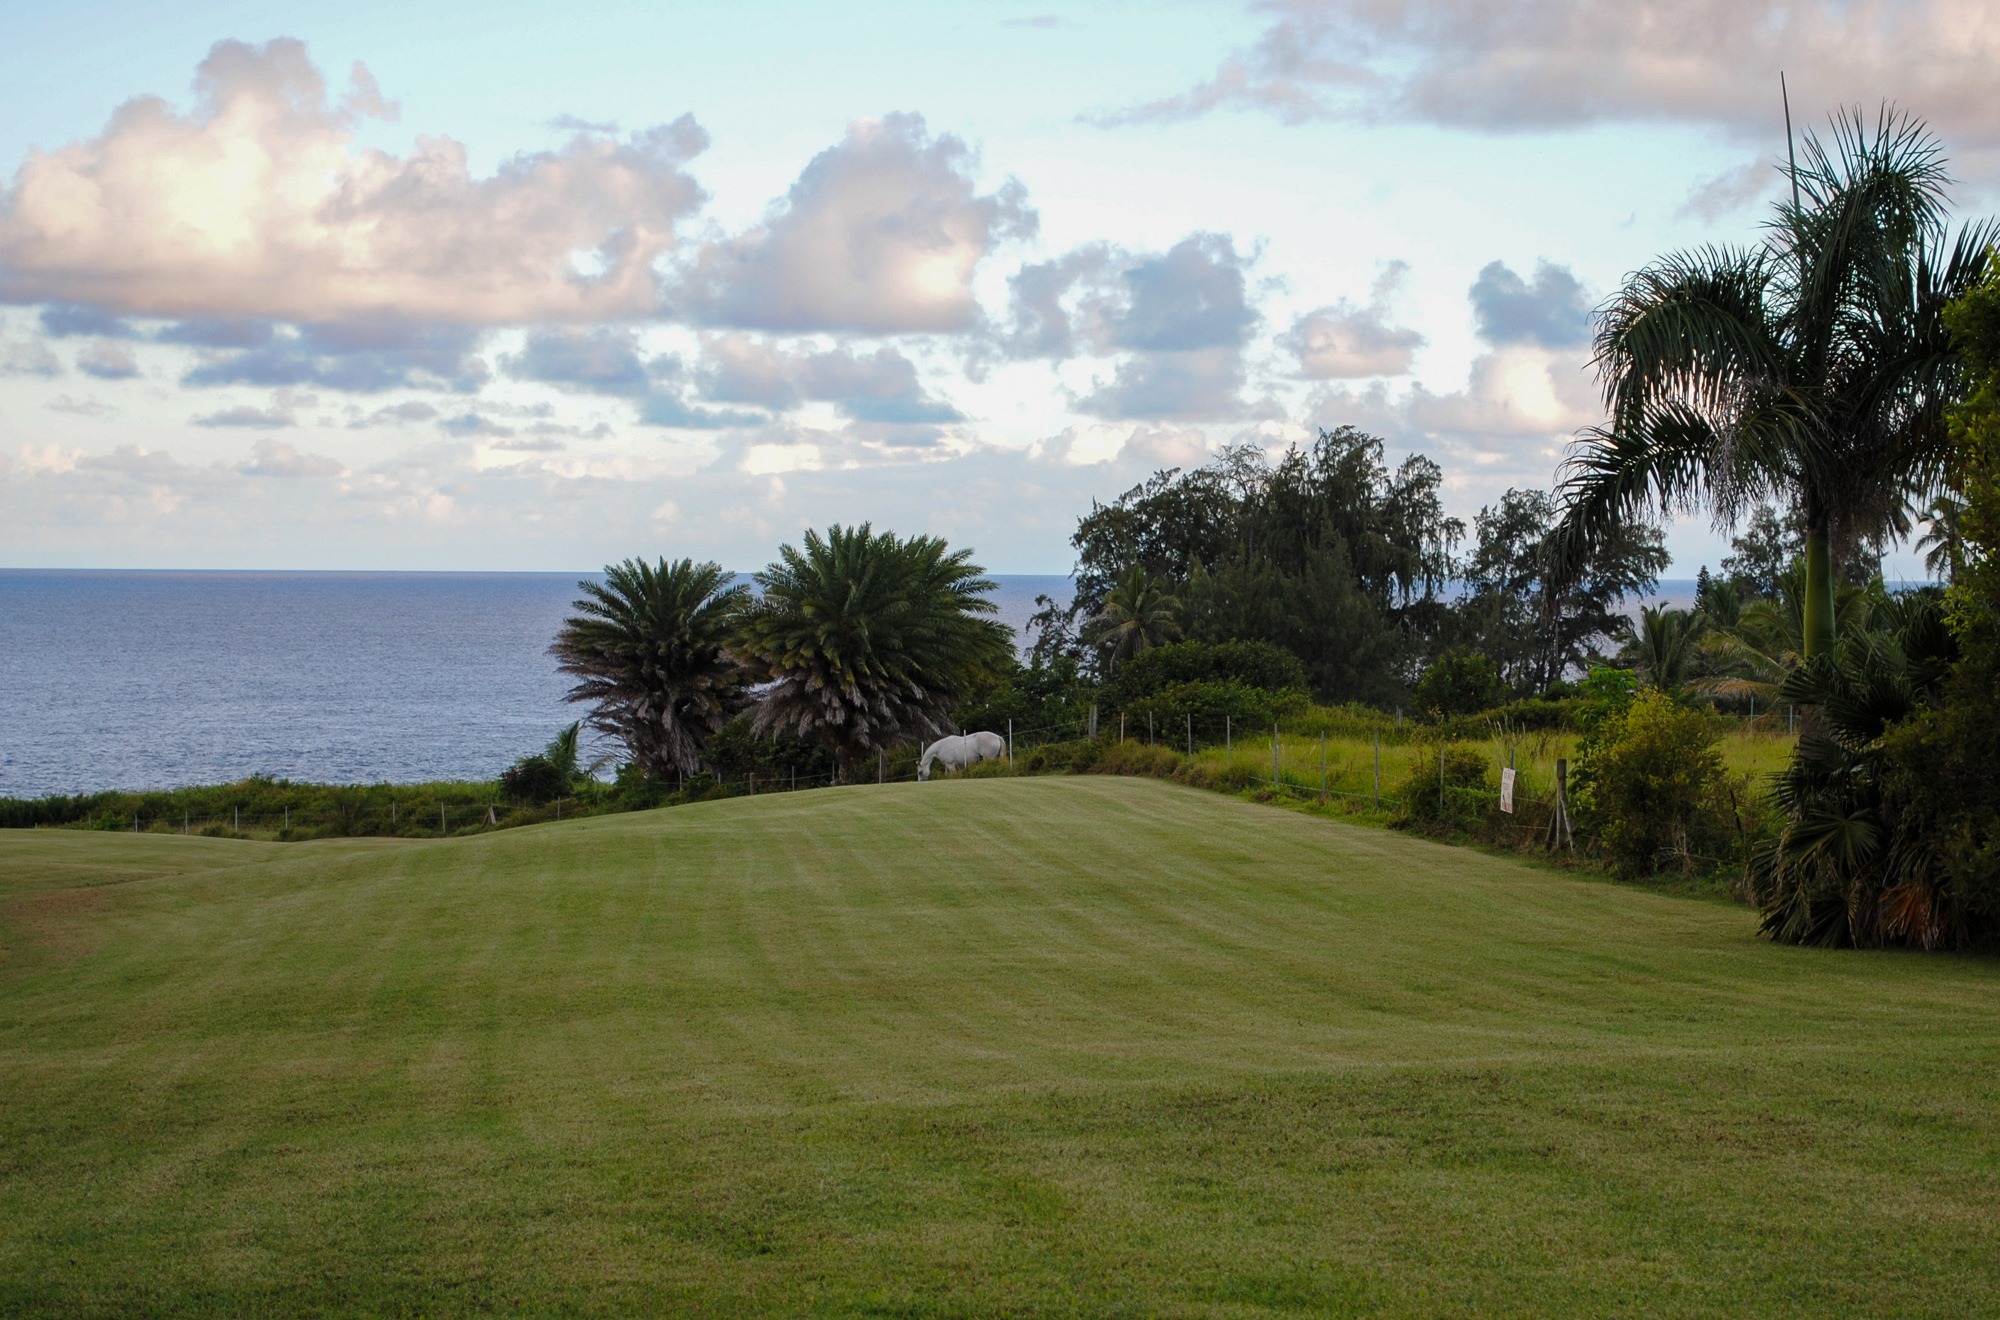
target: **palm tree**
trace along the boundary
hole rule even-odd
[[[1908,529],[1910,507],[1923,504],[1942,481],[1949,442],[1943,413],[1961,390],[1961,367],[1941,316],[1944,305],[1979,281],[1995,231],[1984,223],[1947,235],[1944,166],[1938,142],[1921,123],[1886,107],[1871,132],[1858,113],[1835,120],[1830,144],[1808,135],[1791,204],[1781,205],[1759,249],[1709,248],[1670,255],[1632,277],[1601,314],[1594,358],[1603,382],[1609,422],[1582,435],[1566,464],[1566,507],[1556,544],[1570,563],[1632,516],[1708,505],[1722,520],[1773,497],[1798,509],[1805,526],[1804,654],[1817,655],[1833,646],[1835,558]]]
[[[653,777],[696,773],[707,741],[726,722],[742,691],[742,676],[727,648],[748,595],[747,587],[728,584],[730,575],[717,564],[661,560],[651,565],[637,559],[606,566],[604,583],[579,582],[583,594],[550,648],[562,671],[582,679],[567,695],[569,701],[593,703],[588,725],[624,744],[631,762]]]
[[[1699,644],[1706,623],[1700,613],[1683,609],[1642,606],[1639,624],[1625,650],[1625,658],[1631,661],[1645,682],[1667,694],[1677,693],[1697,676],[1702,654]]]
[[[753,728],[760,736],[788,732],[827,748],[850,781],[867,757],[900,742],[950,733],[949,711],[974,683],[1012,658],[1011,633],[988,616],[997,608],[985,596],[995,588],[964,550],[952,552],[940,538],[876,533],[867,525],[805,533],[802,548],[782,547],[779,560],[756,577],[764,596],[744,617],[736,649],[759,690]]]
[[[1115,669],[1118,663],[1181,635],[1176,617],[1182,605],[1178,598],[1168,593],[1164,581],[1148,573],[1142,565],[1134,561],[1106,594],[1102,608],[1085,626],[1085,639],[1097,645],[1109,669]]]

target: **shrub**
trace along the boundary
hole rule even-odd
[[[1504,700],[1504,689],[1497,669],[1487,656],[1462,645],[1443,652],[1425,668],[1413,692],[1413,704],[1418,711],[1446,715],[1469,715],[1492,708]]]
[[[1714,723],[1707,715],[1679,706],[1658,690],[1650,689],[1635,697],[1624,710],[1606,716],[1579,752],[1575,779],[1576,817],[1583,830],[1594,833],[1615,871],[1625,874],[1652,874],[1668,864],[1691,873],[1700,859],[1721,860],[1735,851],[1736,823]]]
[[[502,787],[506,796],[513,800],[536,804],[546,803],[566,794],[569,788],[569,777],[548,757],[540,752],[520,758],[501,774]]]
[[[1105,691],[1106,702],[1112,709],[1129,708],[1133,703],[1179,685],[1235,683],[1247,688],[1273,692],[1308,688],[1308,676],[1297,658],[1279,647],[1256,641],[1232,641],[1216,644],[1185,642],[1156,647],[1125,661]]]
[[[1174,683],[1126,706],[1127,715],[1137,720],[1140,729],[1151,714],[1161,735],[1170,741],[1177,739],[1189,719],[1205,738],[1221,731],[1226,717],[1240,730],[1269,727],[1274,721],[1298,717],[1311,707],[1309,694],[1298,688],[1267,690],[1232,680]]]
[[[1183,756],[1167,747],[1128,740],[1110,745],[1088,767],[1089,773],[1172,778],[1183,763]]]
[[[1397,824],[1446,829],[1472,829],[1483,821],[1497,792],[1485,752],[1475,745],[1447,742],[1438,745],[1438,749],[1421,748],[1398,790],[1399,806]]]

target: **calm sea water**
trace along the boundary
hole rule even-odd
[[[228,781],[254,773],[330,782],[367,782],[490,777],[578,715],[546,649],[576,593],[573,574],[0,571],[0,797]],[[1020,634],[1040,593],[1067,599],[1066,577],[997,576],[1000,617]],[[1691,603],[1693,583],[1667,581],[1659,595],[1671,604]]]
[[[228,781],[253,773],[337,783],[491,777],[524,752],[537,749],[580,712],[561,700],[568,684],[545,651],[576,593],[575,574],[0,571],[0,797]],[[1020,632],[1040,592],[1068,596],[1066,577],[997,576],[1000,617]]]

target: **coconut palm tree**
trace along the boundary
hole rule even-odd
[[[1167,592],[1164,580],[1150,574],[1136,561],[1127,567],[1115,586],[1107,592],[1102,609],[1085,625],[1084,640],[1098,647],[1108,669],[1159,644],[1178,638],[1182,632],[1176,618],[1181,608],[1181,600]]]
[[[717,564],[661,560],[651,565],[636,559],[606,566],[604,583],[579,582],[582,593],[550,649],[561,671],[582,680],[566,695],[569,701],[592,703],[587,724],[623,744],[631,762],[655,778],[692,774],[700,768],[702,749],[735,708],[744,685],[737,665],[727,649],[749,592]]]
[[[964,550],[952,552],[940,538],[875,533],[865,525],[804,534],[802,547],[782,546],[779,560],[757,576],[763,598],[746,613],[735,647],[753,681],[760,685],[752,728],[761,736],[788,731],[833,753],[843,777],[851,780],[863,762],[890,745],[950,733],[950,710],[976,682],[1012,658],[1010,631],[988,617],[997,608],[985,597],[995,586]]]
[[[1595,355],[1610,420],[1580,437],[1565,466],[1565,511],[1556,542],[1570,563],[1634,515],[1706,506],[1724,521],[1769,498],[1798,509],[1805,526],[1804,654],[1829,651],[1835,635],[1835,559],[1909,528],[1909,509],[1924,504],[1941,484],[1949,444],[1944,413],[1961,389],[1961,367],[1940,314],[1947,303],[1979,281],[1995,231],[1988,223],[1946,233],[1944,164],[1939,143],[1920,122],[1886,107],[1871,130],[1859,113],[1834,120],[1830,142],[1808,135],[1791,203],[1781,205],[1758,249],[1713,247],[1670,255],[1634,275],[1601,313]]]
[[[1699,643],[1705,627],[1705,620],[1699,612],[1675,608],[1642,606],[1640,620],[1622,657],[1632,663],[1644,682],[1671,696],[1698,676],[1702,655]]]

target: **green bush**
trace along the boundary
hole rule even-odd
[[[521,758],[501,774],[502,790],[508,798],[533,804],[547,803],[570,792],[569,776],[545,754],[535,753]]]
[[[1448,742],[1420,749],[1397,792],[1399,808],[1395,823],[1426,828],[1471,830],[1484,821],[1497,797],[1497,782],[1493,779],[1486,753],[1476,745]]]
[[[1411,696],[1415,709],[1420,712],[1445,716],[1470,715],[1493,708],[1504,700],[1505,692],[1498,670],[1488,657],[1468,647],[1450,648],[1438,656],[1423,671]]]
[[[1714,723],[1708,715],[1679,706],[1659,690],[1647,689],[1622,710],[1606,716],[1580,750],[1574,779],[1577,826],[1594,837],[1615,871],[1630,875],[1651,874],[1670,866],[1688,874],[1702,862],[1728,861],[1737,851],[1737,825]]]
[[[1124,662],[1104,691],[1105,704],[1112,709],[1131,708],[1137,701],[1163,693],[1166,689],[1193,684],[1236,684],[1246,688],[1275,692],[1309,687],[1306,672],[1296,657],[1278,647],[1258,641],[1232,641],[1214,644],[1191,641],[1155,647]]]
[[[1147,716],[1152,716],[1159,736],[1171,742],[1180,739],[1189,719],[1204,741],[1217,737],[1228,718],[1240,732],[1259,728],[1268,729],[1275,721],[1293,719],[1310,709],[1310,696],[1300,688],[1268,690],[1233,680],[1174,683],[1125,707],[1133,730],[1143,730]]]

